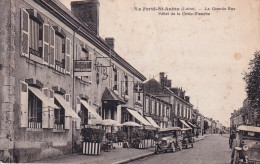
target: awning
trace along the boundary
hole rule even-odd
[[[186,127],[192,129],[184,120],[180,120]]]
[[[45,103],[43,104],[47,106],[45,107],[50,107],[58,109],[60,108],[52,102],[42,91],[37,88],[29,86],[30,87],[28,87],[30,91],[31,91],[43,102]]]
[[[65,116],[70,116],[74,118],[80,119],[80,118],[71,107],[70,107],[68,102],[64,99],[62,95],[56,94],[54,94],[54,96],[61,105],[65,110]]]
[[[150,123],[151,124],[156,128],[160,128],[156,123],[151,117],[146,117],[146,118]]]
[[[198,127],[197,126],[188,121],[186,122],[194,128]]]
[[[143,124],[146,126],[152,126],[146,119],[141,116],[138,112],[127,108],[127,109],[129,112],[129,114],[130,112],[132,116],[133,116]]]
[[[87,108],[88,112],[89,112],[94,115],[95,118],[99,120],[102,120],[101,116],[94,110],[96,109],[94,109],[84,100],[80,100],[83,105]]]
[[[102,101],[116,101],[120,102],[124,104],[126,104],[126,102],[121,98],[113,91],[107,88],[106,88],[102,96]]]

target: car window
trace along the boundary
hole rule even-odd
[[[260,133],[256,132],[252,132],[244,131],[242,133],[242,137],[243,139],[247,139],[260,140]]]

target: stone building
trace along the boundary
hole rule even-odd
[[[72,2],[72,12],[57,0],[2,0],[0,7],[0,36],[1,40],[0,51],[0,115],[1,119],[0,126],[0,160],[10,159],[16,162],[28,162],[44,158],[76,152],[81,150],[80,129],[95,125],[98,120],[105,119],[112,119],[121,123],[126,114],[142,114],[142,93],[134,93],[134,85],[143,82],[146,78],[114,51],[114,39],[110,37],[104,40],[99,35],[99,2],[95,0],[88,0],[76,2]]]
[[[192,110],[193,106],[190,102],[189,100],[189,96],[185,96],[185,91],[184,91],[180,88],[173,88],[171,85],[171,80],[167,79],[167,75],[166,77],[165,74],[161,72],[160,75],[160,80],[159,82],[154,79],[152,79],[144,83],[144,89],[145,93],[148,93],[154,95],[159,98],[171,104],[170,118],[168,121],[168,125],[191,128],[189,123],[191,123],[192,117]]]
[[[172,124],[169,124],[170,116],[171,106],[172,108],[171,104],[159,98],[154,95],[148,93],[144,93],[144,115],[148,120],[148,121],[152,123],[154,122],[156,123],[155,126],[157,128],[165,128],[172,127]]]

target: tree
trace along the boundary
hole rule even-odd
[[[246,83],[246,87],[245,89],[247,93],[249,104],[253,109],[257,109],[260,108],[260,52],[256,52],[254,55],[254,57],[249,63],[249,72],[246,72],[244,78],[244,79]]]

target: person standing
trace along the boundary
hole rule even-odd
[[[229,138],[229,142],[230,150],[232,148],[232,144],[234,139],[235,139],[235,133],[236,132],[232,131]]]

